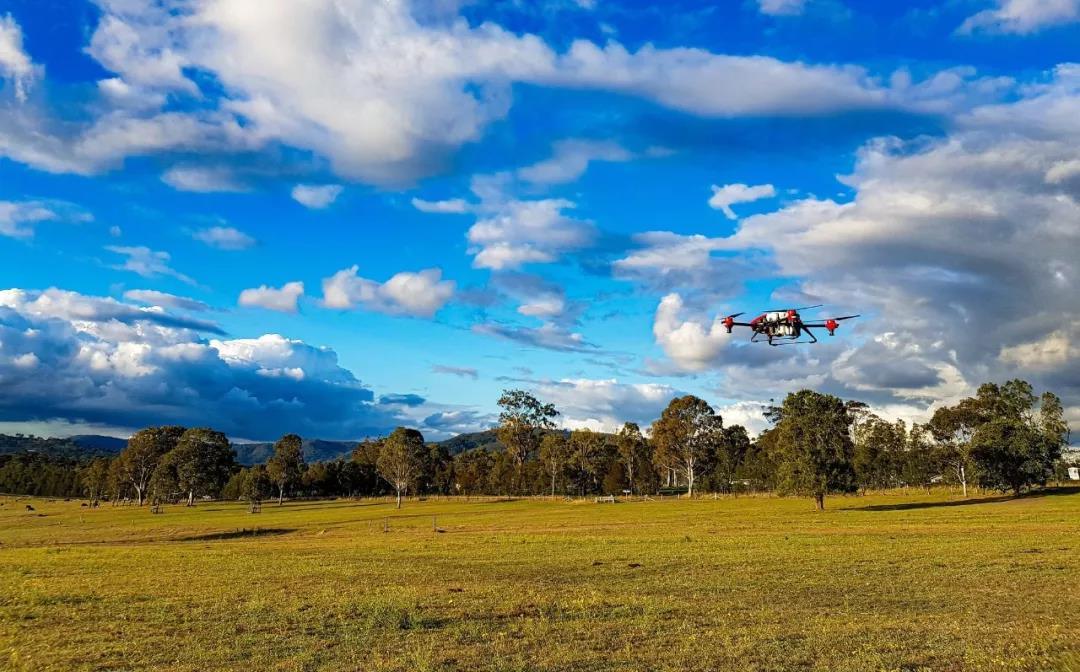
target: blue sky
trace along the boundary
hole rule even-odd
[[[624,419],[648,423],[676,393],[696,393],[720,408],[727,421],[763,428],[759,403],[805,385],[869,401],[884,415],[915,421],[985,381],[1021,375],[1064,396],[1072,420],[1080,419],[1076,261],[1080,246],[1080,65],[1080,1],[956,0],[901,3],[806,0],[647,3],[574,0],[535,2],[359,0],[269,6],[250,0],[107,1],[9,0],[0,11],[0,269],[0,429],[44,433],[125,432],[153,423],[213,424],[236,438],[266,439],[288,430],[325,438],[357,438],[409,423],[434,438],[490,426],[500,389],[523,386],[558,404],[567,427],[613,428]],[[759,348],[717,328],[718,316],[794,303],[865,315],[817,347]]]

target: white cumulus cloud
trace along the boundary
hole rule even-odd
[[[328,308],[350,309],[360,306],[377,312],[424,317],[431,317],[451,299],[455,291],[456,283],[442,279],[441,269],[433,268],[415,272],[399,272],[383,283],[358,276],[358,266],[348,267],[323,280],[323,304]]]
[[[246,190],[245,186],[238,181],[233,173],[228,168],[195,166],[176,166],[165,172],[162,176],[162,181],[180,191],[203,193],[226,192],[241,192]]]
[[[517,170],[517,176],[521,179],[534,184],[561,184],[575,181],[585,173],[590,163],[598,161],[613,162],[624,162],[633,159],[635,155],[614,142],[576,139],[568,139],[557,142],[554,147],[553,156],[537,163]]]
[[[969,33],[981,31],[998,33],[1029,34],[1053,26],[1080,21],[1080,0],[997,0],[997,7],[981,11],[967,18],[957,31],[961,33]]]
[[[280,312],[293,313],[297,312],[299,299],[304,295],[304,283],[299,281],[289,282],[278,288],[262,285],[256,288],[245,289],[239,294],[238,305],[245,307],[259,307]]]
[[[708,201],[710,207],[720,210],[730,219],[737,219],[738,217],[731,207],[733,204],[753,202],[761,199],[774,197],[776,193],[774,186],[769,184],[750,186],[745,184],[738,183],[721,186],[713,185],[711,187],[713,194]]]
[[[233,227],[223,226],[214,226],[192,231],[191,236],[195,239],[217,249],[235,251],[248,249],[257,244],[257,240],[245,233]]]
[[[616,379],[597,379],[569,378],[556,381],[547,381],[536,384],[536,393],[546,401],[552,402],[560,411],[563,426],[571,429],[585,427],[598,431],[615,432],[627,421],[636,422],[644,429],[659,416],[670,400],[680,394],[677,390],[667,385],[654,383],[621,383]]]
[[[146,278],[152,278],[160,276],[170,276],[189,284],[196,284],[192,278],[172,268],[170,264],[171,256],[167,251],[156,251],[144,246],[106,246],[106,250],[125,257],[124,262],[113,266],[114,269],[130,271]]]
[[[28,88],[37,75],[36,68],[23,47],[22,29],[10,14],[0,16],[0,77],[10,80],[13,84],[16,99],[21,102],[26,100]]]
[[[329,207],[343,191],[343,186],[334,184],[320,185],[296,184],[291,192],[292,198],[306,207],[312,209],[323,209]]]

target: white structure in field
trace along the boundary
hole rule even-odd
[[[1070,479],[1076,481],[1080,481],[1080,467],[1069,467],[1068,472]]]

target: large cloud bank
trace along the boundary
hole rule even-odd
[[[43,291],[9,290],[0,292],[0,420],[41,421],[60,419],[89,425],[128,428],[167,423],[215,427],[237,438],[272,439],[288,431],[325,438],[358,438],[388,431],[401,422],[392,407],[374,404],[374,393],[339,364],[335,351],[270,333],[254,338],[204,337],[221,330],[211,323],[172,314],[159,307],[140,308],[112,300],[56,290]]]

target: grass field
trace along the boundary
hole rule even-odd
[[[1016,500],[900,493],[829,499],[826,513],[815,513],[809,499],[755,498],[606,503],[541,501],[411,501],[399,512],[383,501],[293,502],[252,515],[240,504],[204,503],[192,509],[172,505],[160,516],[132,507],[81,508],[79,502],[2,499],[0,524],[0,668],[19,670],[662,670],[1080,670],[1080,489],[1064,489]]]

